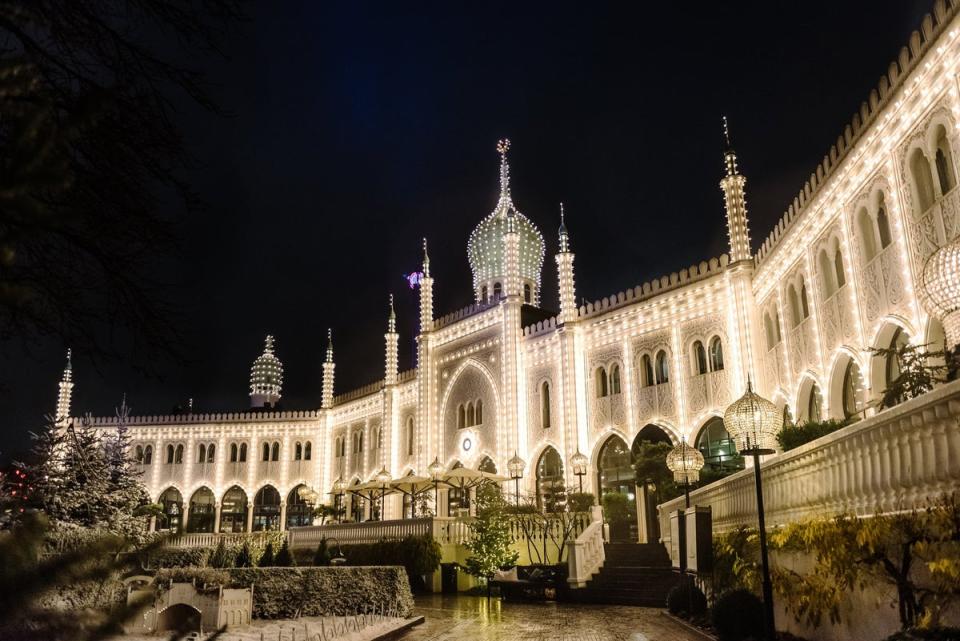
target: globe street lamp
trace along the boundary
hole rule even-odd
[[[583,495],[583,487],[582,482],[583,476],[587,473],[588,461],[587,457],[578,450],[571,458],[571,463],[575,475],[578,476],[579,486],[579,493]]]
[[[338,477],[333,484],[332,492],[335,496],[337,518],[342,522],[341,512],[343,509],[343,499],[345,484],[342,479],[342,477]]]
[[[674,481],[683,484],[685,491],[685,507],[690,508],[689,484],[699,482],[699,474],[704,465],[704,457],[698,450],[687,445],[686,440],[682,439],[680,444],[674,447],[668,454],[666,458],[666,465],[674,475]]]
[[[515,455],[508,461],[507,465],[510,476],[515,482],[515,504],[519,507],[519,480],[523,477],[523,473],[526,463],[519,457],[517,452],[515,450]]]
[[[764,609],[764,628],[767,641],[775,641],[775,628],[772,587],[769,569],[760,465],[760,456],[775,453],[776,434],[783,428],[783,415],[772,402],[754,393],[748,377],[747,391],[743,396],[728,407],[724,415],[724,425],[734,442],[738,451],[743,455],[752,455],[753,459],[757,501]]]
[[[440,462],[438,457],[435,457],[435,459],[428,467],[428,472],[434,483],[435,493],[435,502],[434,506],[435,516],[439,516],[439,504],[438,487],[444,471],[444,467]]]
[[[380,521],[385,521],[385,497],[387,486],[392,478],[391,474],[386,470],[385,465],[375,477],[376,482],[380,484],[381,488],[381,498]]]

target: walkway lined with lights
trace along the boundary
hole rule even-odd
[[[570,603],[513,603],[492,599],[488,602],[484,597],[445,595],[424,595],[417,596],[415,614],[427,617],[425,623],[409,631],[402,637],[403,641],[458,641],[468,639],[475,641],[701,641],[705,638],[685,628],[657,609],[622,606],[590,605]]]

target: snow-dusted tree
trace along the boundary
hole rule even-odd
[[[498,569],[516,564],[519,555],[511,549],[511,537],[507,512],[507,504],[498,485],[491,483],[484,483],[477,487],[475,503],[477,515],[475,520],[468,525],[471,535],[466,545],[471,553],[466,562],[466,571],[472,575],[489,581]]]
[[[143,510],[149,503],[149,497],[140,479],[142,472],[135,467],[130,455],[130,442],[129,429],[127,425],[130,411],[124,395],[121,405],[116,411],[116,431],[105,438],[104,449],[109,483],[110,493],[105,502],[109,505],[107,530],[137,541],[145,534],[147,523]]]

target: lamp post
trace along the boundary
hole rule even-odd
[[[381,502],[379,520],[384,522],[385,518],[385,497],[387,485],[390,481],[392,477],[391,475],[384,466],[375,478],[381,487]]]
[[[343,518],[340,513],[344,509],[343,503],[343,499],[345,484],[342,479],[342,477],[338,477],[334,483],[332,488],[335,498],[337,517],[342,523]]]
[[[437,456],[435,459],[428,467],[428,472],[434,483],[435,495],[435,501],[434,506],[435,516],[439,516],[439,483],[442,477],[444,469]]]
[[[310,525],[313,525],[314,509],[319,497],[319,493],[309,486],[301,486],[298,490],[299,497],[308,505],[310,517]],[[289,522],[289,516],[287,518]],[[299,521],[299,516],[297,520]]]
[[[704,458],[698,450],[687,445],[686,440],[682,439],[680,444],[674,447],[668,454],[666,458],[666,465],[674,475],[674,481],[683,483],[685,492],[685,507],[690,508],[689,488],[690,484],[699,481],[699,474],[705,463]]]
[[[748,377],[747,390],[743,396],[728,407],[724,415],[724,425],[741,455],[751,455],[753,459],[757,501],[764,609],[764,628],[767,641],[774,641],[776,636],[773,603],[773,594],[769,568],[760,465],[760,456],[774,453],[775,436],[783,426],[783,415],[772,402],[754,393]]]
[[[526,463],[519,457],[517,452],[515,450],[515,455],[508,461],[507,465],[510,476],[515,482],[515,504],[519,507],[519,480],[523,477],[523,473]]]
[[[587,457],[578,450],[571,458],[571,463],[575,475],[578,476],[579,486],[579,493],[583,495],[583,486],[582,482],[583,476],[587,473],[588,461]]]

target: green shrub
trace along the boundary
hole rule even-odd
[[[960,628],[942,627],[928,629],[911,629],[899,631],[886,638],[885,641],[960,641]]]
[[[719,641],[743,641],[747,639],[758,639],[763,637],[763,625],[764,615],[762,603],[758,597],[746,589],[737,589],[725,593],[720,596],[713,608],[711,617],[713,626],[717,633]]]
[[[176,567],[157,570],[153,583],[162,588],[171,582],[184,583],[194,583],[199,589],[206,585],[229,585],[231,578],[230,573],[224,570],[207,567]]]
[[[603,511],[605,519],[612,524],[624,523],[630,520],[630,516],[628,502],[628,497],[624,494],[617,492],[608,492],[603,495],[602,499]]]
[[[410,536],[402,540],[382,541],[372,544],[344,546],[342,550],[346,558],[346,564],[352,566],[402,565],[411,577],[416,577],[433,572],[439,568],[441,557],[440,545],[430,536],[420,537]]]
[[[269,568],[234,568],[229,570],[233,585],[240,587],[253,587],[253,616],[266,619],[293,618],[297,616],[324,616],[343,615],[392,607],[397,609],[400,616],[409,616],[413,606],[413,597],[403,569],[399,567],[332,567],[290,568],[273,567]]]
[[[209,567],[220,568],[232,567],[235,564],[236,554],[233,549],[227,549],[224,538],[220,538],[218,544],[213,552],[210,556],[207,563]]]
[[[707,600],[703,592],[689,580],[683,580],[668,592],[667,599],[667,608],[671,614],[685,618],[691,618],[703,615],[707,609]]]
[[[235,557],[235,563],[236,567],[251,567],[255,564],[250,546],[248,542],[244,541],[239,551]]]
[[[328,548],[326,539],[322,538],[313,557],[313,566],[328,566],[330,563],[330,553]]]
[[[274,564],[279,567],[289,567],[297,565],[295,560],[290,551],[287,541],[284,541],[280,549],[275,558]]]
[[[588,512],[595,504],[595,496],[591,493],[572,493],[568,495],[568,503],[572,511],[577,512]]]
[[[273,547],[272,543],[268,542],[257,564],[260,567],[270,567],[276,565],[280,565],[282,564],[275,563]]]
[[[175,548],[159,548],[150,552],[148,556],[144,561],[144,566],[150,568],[195,567],[201,567],[206,566],[209,558],[214,551],[212,547],[202,546],[197,547]]]
[[[777,436],[777,440],[784,451],[788,451],[836,431],[848,425],[851,421],[847,420],[828,419],[820,422],[809,422],[799,425],[784,426]]]

